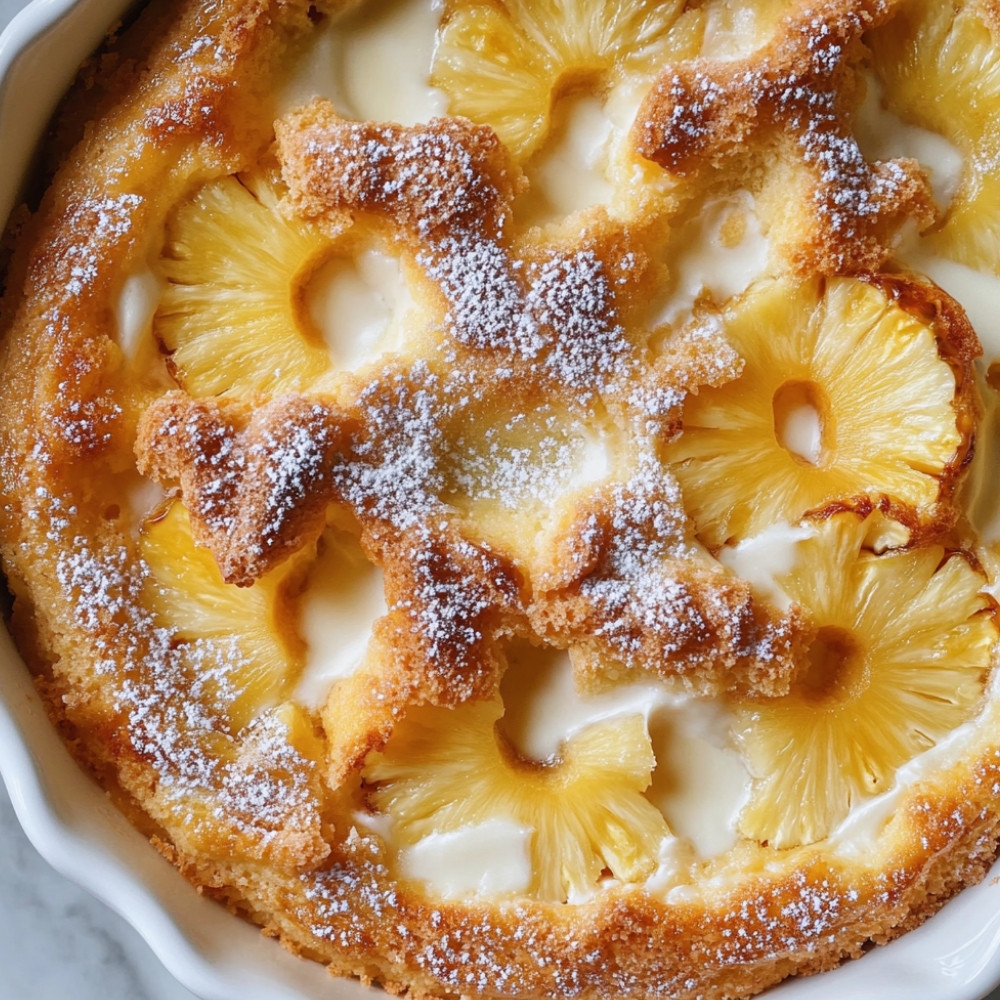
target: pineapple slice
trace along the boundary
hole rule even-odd
[[[473,534],[532,572],[541,572],[551,559],[552,531],[581,495],[614,474],[615,457],[624,450],[613,427],[591,419],[590,426],[575,413],[556,404],[546,403],[504,386],[505,399],[495,394],[485,393],[474,408],[461,408],[445,434],[451,445],[441,467],[444,481],[443,500],[460,514]]]
[[[987,2],[954,3],[937,0],[908,0],[889,24],[872,34],[870,41],[875,57],[875,68],[884,85],[885,99],[890,109],[906,121],[944,136],[963,153],[965,165],[962,181],[942,227],[927,236],[928,248],[959,263],[1000,274],[1000,176],[994,167],[1000,155],[1000,136],[995,125],[1000,109],[1000,32],[995,14]]]
[[[287,392],[305,389],[331,367],[330,355],[309,319],[305,303],[307,282],[328,256],[329,240],[316,228],[288,220],[277,210],[278,194],[265,178],[245,183],[234,176],[208,183],[189,201],[179,207],[168,224],[166,245],[157,267],[166,285],[154,322],[154,333],[169,352],[178,382],[193,396]]]
[[[959,554],[949,556],[938,546],[874,554],[864,548],[878,514],[865,520],[846,512],[823,522],[813,537],[801,543],[796,568],[777,581],[808,613],[817,629],[808,662],[787,696],[763,703],[745,703],[737,708],[736,738],[755,780],[750,800],[739,819],[742,834],[779,848],[814,842],[827,836],[857,802],[890,788],[899,766],[933,745],[972,716],[980,704],[997,637],[995,615],[982,590],[986,580]]]
[[[663,816],[644,797],[655,761],[643,716],[630,715],[594,724],[564,743],[559,758],[543,762],[526,760],[515,751],[498,724],[504,709],[500,701],[467,703],[455,709],[416,708],[397,726],[384,752],[369,755],[362,775],[376,786],[370,795],[373,805],[394,818],[396,835],[403,846],[411,846],[429,834],[450,832],[493,819],[506,819],[533,830],[531,893],[542,899],[560,901],[592,891],[605,868],[622,881],[639,881],[656,868],[659,845],[668,832]]]
[[[174,501],[164,515],[145,524],[141,537],[141,556],[149,571],[142,598],[159,626],[169,630],[173,643],[207,642],[220,654],[212,659],[213,665],[224,664],[224,671],[216,680],[216,706],[227,714],[234,733],[241,730],[263,711],[288,698],[300,671],[305,651],[295,631],[289,594],[299,560],[292,559],[244,589],[225,584],[212,554],[194,544],[187,512],[181,503]]]
[[[492,126],[517,159],[527,159],[538,147],[547,132],[554,99],[581,83],[593,80],[612,86],[628,78],[653,79],[672,51],[670,33],[684,6],[682,0],[645,0],[612,8],[602,0],[508,0],[503,4],[479,1],[451,3],[446,13],[435,54],[431,82],[450,97],[450,112]]]
[[[941,493],[940,480],[955,462],[963,440],[955,407],[956,377],[939,353],[934,330],[886,298],[879,289],[861,280],[844,278],[822,283],[769,282],[726,313],[723,331],[746,363],[741,376],[717,388],[703,387],[684,402],[683,434],[667,451],[667,460],[682,486],[686,506],[695,521],[699,535],[711,547],[750,537],[779,522],[796,523],[805,512],[838,498],[886,495],[913,506],[926,521]]]
[[[311,714],[301,705],[294,701],[284,701],[273,710],[274,719],[283,732],[284,737],[291,749],[302,761],[313,764],[323,760],[325,753],[325,742],[317,733]]]
[[[180,765],[180,774],[175,780],[160,782],[148,803],[154,816],[170,830],[171,836],[180,851],[233,861],[262,862],[288,868],[319,863],[330,851],[324,839],[321,806],[323,791],[317,762],[322,758],[324,746],[307,711],[295,703],[287,702],[263,712],[236,738],[204,727],[181,737],[173,752],[183,746],[185,760]],[[189,705],[181,705],[178,713],[198,713]]]

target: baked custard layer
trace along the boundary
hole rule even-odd
[[[45,156],[55,175],[40,204],[19,210],[8,227],[0,393],[1,553],[14,605],[9,624],[70,749],[185,877],[295,950],[343,975],[419,997],[742,998],[795,974],[820,972],[914,927],[991,866],[1000,836],[997,646],[999,325],[990,307],[1000,273],[994,116],[1000,109],[1000,24],[989,0],[627,0],[329,3],[154,0],[89,62],[57,115]]]

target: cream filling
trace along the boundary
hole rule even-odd
[[[823,428],[821,416],[814,406],[807,404],[802,404],[793,408],[785,417],[777,431],[780,442],[789,452],[814,466],[819,464],[823,447]]]
[[[353,371],[373,362],[384,352],[400,348],[407,323],[403,320],[414,306],[398,259],[375,249],[366,249],[349,256],[337,256],[328,261],[311,279],[306,290],[306,307],[311,321],[320,332],[338,371]]]
[[[985,367],[1000,359],[1000,315],[995,304],[1000,300],[1000,279],[995,275],[981,272],[967,266],[927,252],[917,240],[898,249],[897,256],[906,266],[929,277],[961,304],[984,348],[981,364]]]
[[[767,271],[770,251],[769,244],[761,229],[755,210],[752,196],[745,190],[706,204],[698,216],[684,225],[672,236],[667,262],[670,272],[664,296],[654,307],[651,325],[676,324],[689,316],[698,300],[707,296],[716,304],[721,304],[744,290]]]
[[[319,31],[310,51],[297,65],[277,99],[277,115],[283,115],[317,97],[327,98],[342,116],[361,121],[396,122],[403,125],[413,125],[447,113],[447,99],[443,93],[430,85],[429,78],[441,8],[439,2],[414,2],[410,0],[384,0],[336,18]]]
[[[942,211],[949,206],[958,188],[964,166],[964,158],[961,152],[946,139],[938,134],[905,122],[884,106],[882,83],[870,72],[866,77],[866,94],[854,121],[855,134],[862,152],[869,161],[885,161],[897,158],[911,158],[918,161],[927,174],[934,200]]]
[[[533,830],[509,820],[495,818],[450,832],[431,834],[399,853],[398,864],[403,877],[419,881],[433,888],[436,893],[448,899],[476,893],[489,895],[527,891],[532,881],[532,868],[530,848]]]
[[[638,155],[632,145],[631,130],[640,106],[652,83],[651,79],[625,79],[601,95],[590,92],[572,92],[561,97],[554,105],[549,131],[542,145],[524,167],[530,188],[515,203],[516,216],[521,226],[544,226],[562,222],[573,228],[572,216],[600,205],[612,216],[632,217],[643,212],[643,199],[639,194],[666,193],[677,181]]]
[[[736,818],[748,795],[750,778],[740,757],[729,745],[730,716],[722,705],[676,696],[654,681],[621,685],[609,691],[595,694],[580,693],[574,685],[570,657],[565,651],[539,651],[519,662],[513,659],[501,685],[506,709],[503,724],[505,734],[523,755],[541,762],[556,757],[562,744],[593,724],[626,715],[641,714],[646,720],[656,763],[647,797],[664,815],[673,833],[689,841],[698,855],[708,857],[719,853],[736,843]]]
[[[322,709],[333,683],[351,675],[363,664],[374,623],[387,613],[382,570],[368,561],[355,540],[348,533],[330,529],[323,535],[323,547],[311,571],[301,610],[301,628],[307,644],[306,662],[293,695],[296,701],[316,711]]]
[[[526,225],[542,225],[596,205],[610,203],[615,189],[608,177],[610,148],[615,128],[605,112],[603,100],[590,95],[571,95],[560,101],[557,110],[557,121],[542,148],[531,161],[526,170],[531,189],[518,202],[518,216]]]
[[[648,716],[652,744],[657,763],[647,797],[662,812],[674,836],[688,842],[698,856],[708,858],[721,854],[738,843],[737,820],[750,795],[751,779],[743,760],[729,744],[731,715],[719,702],[685,700],[669,704],[662,704]]]
[[[575,688],[570,656],[562,650],[534,650],[524,660],[512,659],[501,686],[505,709],[502,729],[521,755],[536,761],[546,761],[557,757],[563,743],[589,726],[617,716],[640,714],[647,719],[666,695],[656,684],[621,685],[607,692],[594,695],[581,695]]]
[[[132,363],[137,362],[147,342],[146,338],[150,331],[153,319],[159,304],[162,288],[162,284],[150,268],[144,266],[127,276],[118,295],[114,311],[117,341],[126,359]]]
[[[772,526],[754,537],[746,539],[731,547],[723,547],[718,554],[718,561],[749,583],[755,596],[770,603],[782,611],[787,611],[793,602],[777,581],[780,577],[789,575],[796,566],[798,544],[816,532],[807,524],[793,526],[783,522]]]

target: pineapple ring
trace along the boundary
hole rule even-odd
[[[683,489],[685,504],[706,544],[715,547],[752,537],[781,522],[795,523],[806,513],[848,496],[887,497],[912,507],[920,525],[954,519],[944,503],[969,443],[972,343],[960,330],[957,344],[939,343],[939,330],[953,331],[945,302],[936,305],[940,323],[930,324],[910,313],[871,282],[847,278],[796,284],[783,279],[758,286],[724,314],[724,332],[746,364],[740,376],[720,387],[703,387],[684,402],[682,435],[666,449],[667,460]],[[941,354],[959,354],[954,368]]]
[[[228,718],[232,731],[237,733],[263,712],[288,698],[302,665],[304,648],[294,628],[288,594],[302,560],[292,560],[256,581],[251,588],[236,588],[225,583],[212,553],[195,545],[188,514],[181,503],[174,501],[166,511],[143,525],[139,552],[149,572],[143,591],[143,601],[159,627],[169,630],[172,643],[196,643],[214,649],[212,676],[205,678],[215,711],[220,711]]]
[[[262,861],[283,866],[316,863],[330,852],[321,830],[319,763],[323,750],[306,711],[287,699],[302,666],[303,648],[292,624],[289,597],[302,562],[291,562],[244,590],[225,585],[212,555],[195,546],[185,508],[177,501],[142,525],[139,544],[143,572],[139,598],[149,617],[144,620],[153,650],[129,694],[146,705],[137,727],[148,734],[162,729],[173,733],[173,773],[157,783],[146,804],[151,816],[175,830],[174,844],[181,853]],[[266,788],[273,799],[264,809],[252,790]],[[156,739],[137,745],[156,753]]]
[[[814,536],[801,542],[795,569],[777,580],[787,594],[807,611],[818,631],[810,651],[810,662],[786,697],[736,706],[736,737],[755,779],[751,799],[739,818],[742,834],[780,849],[813,842],[828,836],[856,803],[891,788],[897,768],[971,718],[981,703],[998,633],[993,604],[981,593],[986,579],[959,554],[949,556],[938,546],[874,554],[864,548],[876,514],[864,520],[845,512],[820,523]]]
[[[154,332],[169,353],[176,380],[193,396],[294,391],[312,384],[330,368],[329,352],[309,332],[301,303],[307,279],[323,261],[331,243],[319,229],[285,219],[278,210],[278,194],[267,178],[245,181],[227,176],[202,187],[191,200],[181,204],[168,224],[166,244],[156,267],[166,283],[154,322]]]
[[[925,236],[927,248],[966,266],[1000,274],[1000,177],[994,167],[1000,154],[1000,139],[995,124],[1000,107],[1000,26],[993,6],[986,2],[971,2],[958,5],[932,0],[908,0],[890,22],[872,34],[869,40],[888,107],[906,121],[942,135],[962,152],[964,159],[964,174],[941,227]]]
[[[660,844],[669,832],[664,818],[641,793],[649,786],[655,759],[643,716],[631,715],[595,724],[565,742],[557,761],[538,762],[522,759],[503,734],[501,701],[470,702],[453,709],[413,708],[396,727],[384,751],[369,755],[362,773],[365,780],[375,785],[369,796],[376,808],[394,817],[394,836],[404,848],[429,835],[455,831],[493,819],[511,820],[533,831],[531,846],[532,878],[528,892],[537,899],[561,901],[591,894],[605,869],[626,882],[641,881],[655,870]]]
[[[528,0],[507,0],[504,6],[475,0],[449,3],[439,35],[431,81],[450,96],[450,112],[491,126],[519,160],[526,160],[539,146],[547,133],[554,99],[583,80],[597,78],[616,84],[625,80],[652,81],[662,65],[687,47],[677,48],[671,33],[685,5],[679,0],[642,0],[628,8],[619,8],[610,24],[606,21],[604,0],[565,0],[545,5]]]

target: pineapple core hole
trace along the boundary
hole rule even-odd
[[[815,466],[822,465],[827,448],[828,427],[826,417],[828,409],[825,393],[816,383],[809,381],[788,381],[779,387],[773,398],[773,414],[775,434],[779,444],[800,463]]]
[[[608,180],[609,150],[614,128],[605,112],[604,101],[588,92],[576,90],[559,99],[553,108],[551,129],[543,147],[530,161],[525,171],[531,186],[517,203],[517,215],[526,225],[543,225],[596,205],[609,203],[614,189]]]
[[[866,662],[861,645],[851,631],[835,626],[825,626],[820,628],[808,651],[808,664],[798,680],[799,689],[811,701],[840,702],[847,701],[866,681]]]
[[[375,361],[380,355],[393,348],[391,333],[394,317],[406,309],[407,293],[398,259],[374,249],[366,249],[352,255],[335,256],[319,267],[309,278],[303,292],[306,323],[318,332],[318,338],[330,351],[336,368],[343,371],[353,371]]]

